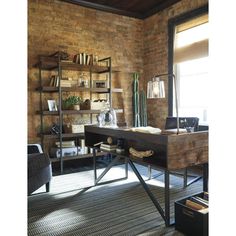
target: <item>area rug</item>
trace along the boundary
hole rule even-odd
[[[128,179],[107,184],[91,187],[93,184],[93,170],[52,177],[51,188],[50,193],[45,193],[45,187],[41,188],[28,198],[28,236],[39,235],[59,235],[78,236],[87,235],[91,236],[106,235],[180,235],[173,228],[166,228],[162,218],[149,198],[133,172],[129,168],[128,175]],[[171,175],[170,180],[171,217],[174,218],[174,201],[183,197],[202,191],[202,182],[201,180],[184,189],[183,186],[183,178],[177,176]],[[158,199],[162,207],[164,207],[164,191],[163,174],[157,178],[146,181],[153,193]],[[115,166],[104,177],[103,181],[124,177],[125,173],[123,166]],[[143,178],[147,180],[147,168],[137,165],[135,166],[141,171]],[[153,171],[154,176],[161,172]],[[99,172],[103,171],[100,168]]]

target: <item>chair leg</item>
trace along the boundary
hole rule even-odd
[[[152,174],[151,165],[148,165],[148,180],[151,180]]]
[[[46,183],[46,192],[49,192],[50,190],[50,182]]]

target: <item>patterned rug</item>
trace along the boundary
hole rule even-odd
[[[54,176],[52,180],[50,193],[45,193],[45,188],[44,186],[35,192],[32,196],[28,197],[28,236],[39,235],[66,235],[70,236],[74,235],[87,235],[91,236],[106,235],[177,235],[183,235],[175,231],[173,227],[166,228],[163,220],[141,185],[133,172],[129,168],[129,175],[128,179],[94,187],[87,187],[93,185],[93,170],[85,171],[63,175]],[[200,180],[183,190],[183,178],[177,176],[171,175],[170,180],[171,216],[174,217],[174,201],[185,196],[202,191],[202,181]],[[147,181],[150,188],[153,193],[158,199],[163,208],[164,204],[163,174],[157,178]],[[125,174],[123,166],[115,166],[104,176],[103,181],[124,177]],[[147,179],[147,168],[137,165],[136,166],[141,172],[144,179]],[[161,172],[153,171],[153,176]],[[100,168],[98,172],[103,171]]]

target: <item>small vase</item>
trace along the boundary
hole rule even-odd
[[[76,110],[80,110],[80,105],[76,104],[78,105],[73,105],[73,109]]]

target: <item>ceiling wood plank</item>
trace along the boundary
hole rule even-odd
[[[143,17],[143,15],[139,13],[135,12],[134,12],[123,10],[116,8],[100,4],[98,4],[82,0],[62,0],[62,1],[74,4],[80,5],[84,7],[94,8],[92,9],[94,9],[103,11],[117,14],[132,17],[142,19]]]
[[[143,19],[155,14],[175,4],[181,1],[182,0],[172,0],[166,1],[164,0],[161,2],[153,8],[148,11],[143,15]]]
[[[112,13],[141,19],[144,19],[171,6],[176,3],[182,1],[180,0],[131,0],[127,1],[123,0],[122,1],[114,0],[60,0],[62,1],[94,9]]]

